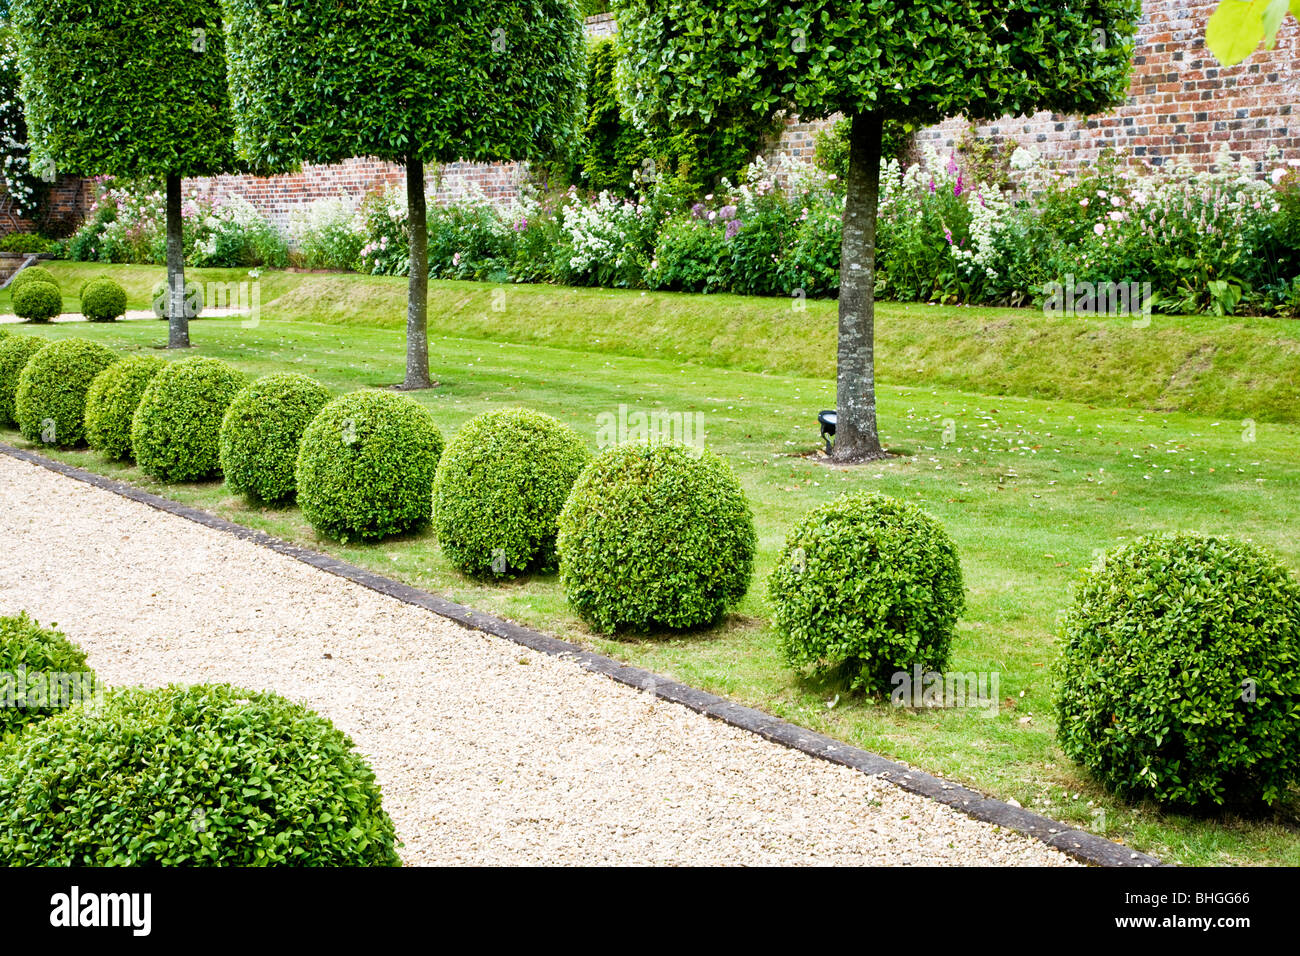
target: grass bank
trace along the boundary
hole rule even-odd
[[[900,386],[928,385],[993,395],[1008,395],[1270,422],[1300,422],[1300,321],[1282,319],[1153,316],[1146,328],[1128,318],[1054,317],[1029,309],[958,308],[881,302],[877,322],[879,381]],[[774,299],[465,282],[431,282],[429,330],[438,335],[695,363],[705,366],[831,380],[835,369],[836,303]],[[262,312],[268,319],[390,329],[405,327],[406,281],[402,278],[267,271],[260,276]],[[77,308],[72,295],[88,277],[109,273],[126,287],[131,308],[148,308],[152,286],[165,274],[161,267],[48,262],[65,287],[65,309]],[[202,282],[248,280],[242,270],[190,270],[189,275]],[[0,293],[0,312],[11,311],[7,293]]]

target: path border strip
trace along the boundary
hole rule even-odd
[[[261,546],[404,603],[421,608],[465,626],[559,658],[573,660],[583,668],[808,755],[881,778],[905,790],[943,803],[976,819],[1024,834],[1087,864],[1111,867],[1149,867],[1166,865],[1155,858],[1098,836],[990,797],[763,712],[596,653],[560,639],[467,607],[316,551],[309,550],[127,484],[0,441],[0,454],[32,464],[181,518]]]

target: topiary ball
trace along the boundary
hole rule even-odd
[[[120,284],[110,278],[105,277],[92,280],[83,287],[81,294],[82,313],[90,322],[104,322],[113,321],[125,314],[127,302],[126,292]]]
[[[88,665],[85,652],[59,631],[42,627],[24,612],[17,616],[0,617],[0,705],[0,739],[78,703],[92,699],[98,690],[94,672]]]
[[[851,689],[888,693],[898,672],[912,673],[918,664],[923,673],[945,670],[957,622],[965,606],[963,579],[956,547],[942,525],[914,505],[878,494],[862,492],[847,495],[809,511],[792,529],[768,581],[768,596],[773,607],[772,624],[787,663],[793,668],[843,683]]]
[[[445,442],[430,412],[411,397],[387,392],[359,390],[329,402],[308,426],[302,437],[296,471],[298,503],[307,519],[319,533],[346,541],[351,538],[371,540],[419,529],[431,519],[433,480]]]
[[[15,413],[15,402],[19,379],[23,370],[30,359],[48,343],[48,339],[24,335],[12,335],[0,342],[0,424],[11,425],[16,424]]]
[[[62,314],[62,296],[57,286],[51,283],[39,281],[27,282],[12,293],[12,302],[15,315],[25,320],[35,322],[46,322]]]
[[[220,433],[220,463],[227,484],[232,490],[274,504],[291,497],[296,489],[295,471],[300,441],[307,426],[329,400],[331,394],[325,386],[301,374],[278,373],[260,379],[241,390],[225,414]]]
[[[62,447],[74,447],[85,441],[85,409],[87,393],[95,378],[118,359],[119,354],[103,344],[83,339],[70,338],[51,342],[34,354],[21,373],[15,396],[15,418],[21,432],[29,441]]]
[[[1085,573],[1064,623],[1062,656],[1058,662],[1058,737],[1063,751],[1120,795],[1178,805],[1277,803],[1300,777],[1300,585],[1286,568],[1258,547],[1228,539],[1183,533],[1147,536],[1110,552],[1099,566]]]
[[[549,416],[525,408],[491,411],[468,422],[449,443],[440,461],[434,485],[434,521],[441,549],[456,567],[469,574],[504,574],[554,567],[559,514],[579,474],[592,457],[584,442],[570,427]]]
[[[76,708],[31,727],[0,753],[0,858],[15,866],[396,866],[395,828],[383,807],[377,779],[352,742],[328,720],[275,694],[254,692],[223,685],[113,690],[98,709]]]
[[[146,388],[156,374],[167,365],[167,361],[157,356],[148,354],[137,354],[120,359],[96,376],[87,393],[85,411],[85,435],[90,447],[115,460],[129,459],[132,454],[131,430],[134,415]]]
[[[168,364],[156,373],[145,389],[132,421],[132,451],[139,466],[146,474],[165,482],[193,481],[213,477],[219,470],[219,436],[223,416],[245,381],[241,372],[215,358],[194,357]]]
[[[715,454],[677,444],[648,445],[632,443],[611,448],[594,459],[580,475],[560,515],[557,543],[561,582],[571,605],[594,629],[603,632],[656,628],[684,629],[714,623],[744,595],[749,586],[757,543],[749,503],[729,466]]]
[[[38,266],[30,266],[16,273],[9,285],[11,296],[28,283],[37,282],[45,282],[55,286],[56,290],[60,288],[57,278],[49,269]]]

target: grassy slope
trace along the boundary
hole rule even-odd
[[[1300,422],[1300,322],[1282,319],[1154,316],[1148,328],[1135,328],[1130,319],[1054,318],[1026,309],[953,308],[883,302],[878,315],[878,361],[880,380],[897,385],[933,385],[987,394],[1005,394],[1273,422]],[[835,374],[835,302],[810,300],[800,312],[788,300],[534,286],[501,286],[464,282],[436,282],[430,286],[430,330],[435,334],[690,361],[735,369],[828,378]],[[262,277],[262,306],[275,318],[396,329],[404,327],[406,282],[401,278],[267,272]],[[127,287],[132,308],[148,308],[151,287],[163,274],[161,267],[134,267],[49,263],[70,293],[89,277],[109,271]],[[239,270],[190,270],[199,281],[248,280]],[[10,311],[7,293],[0,293],[0,312]]]
[[[1300,426],[1260,424],[1251,443],[1239,420],[1266,417],[1248,404],[1222,420],[1021,397],[987,397],[938,386],[882,388],[881,418],[887,444],[909,455],[874,468],[834,472],[799,456],[817,443],[813,411],[834,401],[830,376],[748,371],[681,358],[648,335],[637,347],[651,356],[622,355],[605,330],[586,339],[576,331],[600,329],[600,302],[630,295],[516,288],[508,291],[507,311],[431,340],[431,360],[443,387],[420,395],[449,434],[472,414],[504,404],[527,404],[571,422],[594,445],[597,415],[620,405],[704,413],[707,441],[732,462],[755,510],[761,551],[754,587],[736,614],[712,632],[610,640],[591,635],[571,616],[553,576],[496,586],[464,579],[446,564],[430,534],[363,547],[318,541],[296,510],[271,511],[249,506],[216,483],[160,488],[131,468],[109,465],[88,451],[61,453],[63,459],[110,474],[491,611],[507,616],[976,786],[1180,863],[1300,862],[1300,833],[1294,807],[1270,819],[1201,819],[1125,805],[1103,793],[1058,752],[1052,731],[1050,666],[1058,611],[1067,603],[1072,580],[1097,550],[1149,530],[1190,528],[1252,537],[1300,567],[1295,502],[1300,486]],[[971,602],[954,650],[953,669],[1000,672],[1004,708],[995,720],[960,711],[902,712],[797,679],[782,666],[766,618],[764,579],[787,527],[807,509],[847,489],[866,486],[919,502],[946,524],[960,547]],[[222,319],[194,323],[196,351],[228,359],[253,374],[286,367],[316,376],[337,391],[400,380],[403,338],[397,329],[283,321],[277,297],[257,329]],[[40,336],[84,335],[133,349],[160,344],[166,335],[160,322],[34,329]],[[301,298],[323,281],[386,290],[381,279],[277,277],[296,315],[308,312]],[[569,302],[538,329],[513,310],[515,299]],[[736,309],[743,300],[661,297],[695,306],[694,321],[713,303]],[[434,297],[479,293],[480,287],[437,283]],[[1061,349],[1041,348],[1032,361],[1061,364]],[[494,327],[514,320],[520,327],[493,341]],[[944,420],[955,422],[956,441],[943,445]],[[535,338],[577,347],[517,344]],[[389,310],[395,326],[401,313],[399,294]],[[348,316],[347,298],[333,318]],[[684,343],[683,318],[673,332]]]

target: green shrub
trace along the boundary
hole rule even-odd
[[[1300,586],[1286,568],[1258,547],[1230,540],[1183,533],[1148,536],[1110,552],[1098,567],[1086,572],[1064,624],[1063,651],[1058,666],[1058,735],[1063,751],[1119,794],[1177,805],[1277,802],[1300,777]]]
[[[0,342],[0,424],[9,425],[16,424],[15,413],[15,399],[21,373],[32,356],[47,344],[47,339],[23,335],[11,335]]]
[[[15,396],[15,418],[23,436],[30,441],[62,447],[75,447],[85,440],[85,409],[87,393],[97,375],[116,361],[119,354],[103,344],[83,339],[70,338],[52,341],[34,354],[21,373]]]
[[[131,430],[134,415],[146,388],[153,378],[168,362],[160,357],[148,354],[136,354],[124,358],[106,368],[93,381],[86,395],[85,416],[85,436],[90,447],[113,459],[119,460],[132,458]]]
[[[0,252],[27,254],[39,254],[49,252],[55,241],[30,233],[10,233],[0,238]]]
[[[59,284],[55,276],[50,270],[40,266],[30,266],[16,273],[9,285],[9,291],[14,294],[25,285],[32,282],[46,282],[59,288]]]
[[[110,278],[103,277],[92,280],[84,285],[81,292],[82,313],[89,321],[96,322],[112,321],[125,315],[127,300],[126,292],[120,284]]]
[[[728,464],[712,453],[675,444],[650,445],[631,443],[606,450],[583,471],[560,515],[557,546],[561,580],[571,606],[598,631],[690,628],[715,622],[745,594],[750,581],[757,540],[749,505]]]
[[[958,620],[964,608],[964,589],[957,549],[941,524],[916,506],[878,494],[862,492],[848,495],[809,511],[791,530],[767,585],[773,609],[772,625],[789,666],[841,682],[853,690],[889,692],[892,675],[920,666],[923,672],[944,671]]]
[[[62,314],[62,297],[58,287],[52,283],[40,281],[30,281],[12,292],[12,303],[15,315],[28,321],[45,322]]]
[[[550,416],[526,409],[507,409],[489,412],[468,422],[449,443],[440,461],[434,485],[434,519],[440,547],[454,565],[468,574],[507,574],[554,567],[558,516],[577,478],[592,456],[576,432]]]
[[[296,470],[299,506],[317,532],[346,541],[350,538],[373,539],[414,530],[430,522],[433,481],[445,441],[430,412],[412,398],[388,392],[358,391],[330,401],[309,425],[302,438]]]
[[[241,390],[226,412],[220,431],[220,463],[227,484],[232,490],[272,503],[285,500],[295,493],[295,471],[300,441],[307,426],[330,398],[329,389],[308,377],[292,373],[278,373],[260,379]]]
[[[193,481],[211,477],[219,471],[219,436],[223,415],[244,383],[243,374],[221,361],[213,358],[195,357],[168,364],[157,372],[144,391],[132,422],[132,450],[138,464],[146,474],[165,482]]]
[[[0,617],[0,741],[9,733],[20,731],[26,726],[58,712],[96,692],[97,688],[93,671],[86,663],[86,653],[59,631],[42,627],[24,612],[17,616]]]
[[[114,690],[97,709],[77,708],[37,724],[0,755],[0,857],[11,865],[70,866],[399,866],[393,823],[382,807],[379,784],[351,740],[326,719],[279,696],[221,685]]]

